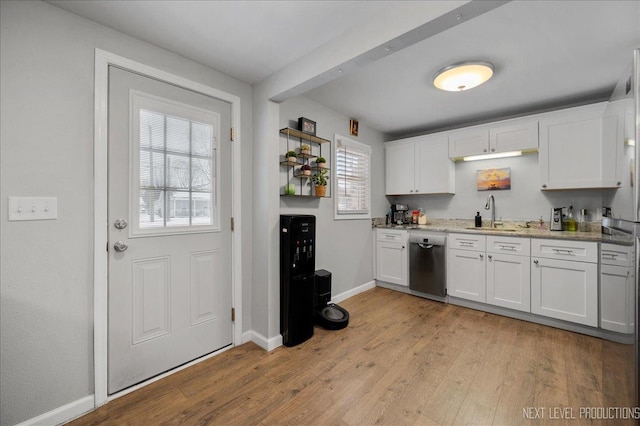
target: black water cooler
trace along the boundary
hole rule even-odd
[[[294,346],[303,342],[313,336],[314,328],[314,317],[313,313],[314,301],[315,253],[315,215],[280,215],[280,328],[284,346]]]

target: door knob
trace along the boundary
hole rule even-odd
[[[120,230],[125,229],[128,225],[128,223],[126,219],[117,219],[116,221],[115,219],[114,226],[115,228]]]
[[[114,248],[116,252],[123,252],[127,250],[128,249],[128,245],[121,241],[116,241],[114,244]]]

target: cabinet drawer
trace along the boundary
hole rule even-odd
[[[404,230],[380,229],[378,229],[377,232],[376,240],[380,242],[392,242],[405,243],[408,239],[408,232]]]
[[[501,253],[528,256],[530,255],[530,239],[528,238],[494,236],[487,236],[486,245],[486,251],[489,253]]]
[[[563,240],[531,239],[531,255],[544,258],[570,260],[576,261],[598,263],[598,244],[594,242],[590,242]]]
[[[601,264],[606,265],[629,267],[633,264],[633,247],[611,244],[601,243],[600,260]]]
[[[449,248],[466,250],[481,251],[485,251],[486,245],[486,237],[483,235],[459,234],[449,234],[448,245]]]

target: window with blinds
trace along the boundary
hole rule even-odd
[[[132,156],[132,210],[134,232],[147,235],[158,233],[174,233],[183,231],[218,227],[218,216],[217,187],[218,161],[217,157],[219,130],[217,114],[203,111],[182,104],[178,105],[141,93],[133,93],[132,121],[134,130]]]
[[[336,136],[334,165],[335,171],[335,205],[336,219],[355,219],[370,218],[370,193],[371,161],[371,148],[359,142]]]

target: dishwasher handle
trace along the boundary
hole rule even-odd
[[[430,249],[434,247],[434,245],[433,244],[429,244],[417,243],[418,246],[423,249]]]

